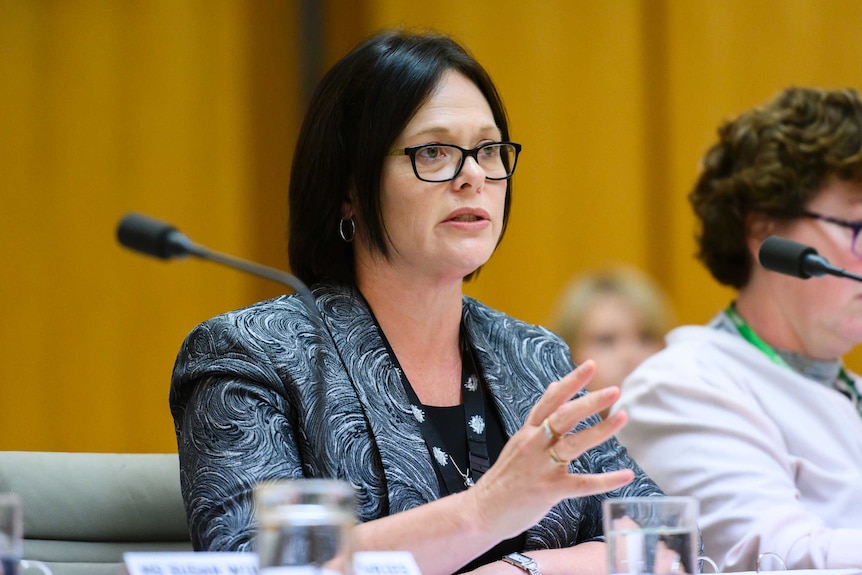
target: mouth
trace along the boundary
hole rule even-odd
[[[444,221],[456,223],[475,223],[490,220],[490,215],[484,210],[480,208],[470,208],[464,207],[450,212]]]
[[[473,214],[462,214],[451,218],[447,221],[466,222],[471,222],[480,221],[485,219]]]

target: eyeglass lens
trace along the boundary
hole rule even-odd
[[[446,145],[430,145],[419,148],[416,152],[414,158],[414,164],[417,175],[427,181],[439,182],[451,180],[455,178],[463,165],[465,153],[459,148]],[[502,143],[496,143],[480,147],[475,152],[475,157],[479,165],[485,172],[487,179],[497,180],[509,178],[512,174],[516,152],[514,145]]]
[[[850,230],[852,234],[851,247],[851,252],[858,257],[862,258],[862,233],[862,222],[851,222],[827,216],[814,212],[805,211],[802,216],[815,219]]]
[[[852,242],[851,249],[852,253],[858,257],[862,257],[862,240],[860,231],[860,227],[856,227],[852,229]]]

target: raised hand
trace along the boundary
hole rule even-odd
[[[618,412],[594,426],[576,433],[572,431],[580,421],[610,406],[619,396],[619,388],[609,387],[571,400],[589,381],[596,369],[593,361],[586,361],[559,381],[553,382],[533,408],[524,425],[507,443],[497,461],[469,492],[469,499],[484,526],[502,539],[514,536],[541,520],[553,506],[563,499],[588,496],[617,489],[634,479],[634,471],[627,469],[598,474],[569,473],[568,462],[610,438],[625,424],[627,417],[624,412]]]

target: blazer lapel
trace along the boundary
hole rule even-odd
[[[535,399],[541,395],[556,374],[551,370],[564,371],[569,361],[567,349],[561,348],[548,355],[538,354],[532,357],[523,353],[525,338],[534,337],[538,334],[545,338],[539,331],[528,332],[514,324],[509,317],[494,311],[471,299],[465,297],[464,314],[465,324],[479,364],[509,437],[515,434],[524,424],[534,404]],[[565,518],[579,515],[578,506],[582,500],[565,500],[556,506],[536,525],[527,530],[528,549],[549,547],[551,541],[557,546],[570,545],[575,539],[578,524]],[[560,506],[569,510],[567,515],[560,515]]]
[[[372,444],[377,448],[377,454],[369,453],[366,465],[371,464],[375,474],[384,476],[389,500],[389,514],[404,510],[438,499],[439,493],[435,471],[411,405],[404,391],[398,370],[392,361],[369,309],[359,293],[347,287],[332,286],[328,289],[316,291],[318,302],[346,372],[347,378],[354,389],[369,428]]]
[[[480,372],[484,378],[508,437],[512,436],[522,427],[531,407],[525,388],[516,382],[516,374],[498,354],[489,339],[494,335],[471,299],[465,298],[463,317],[468,339],[474,351]]]

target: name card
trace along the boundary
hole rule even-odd
[[[353,556],[353,575],[421,575],[421,572],[411,553],[404,551],[390,551],[388,552],[356,552]]]
[[[124,562],[129,575],[257,575],[257,555],[253,553],[225,552],[125,552],[124,557]]]
[[[128,575],[258,575],[258,564],[257,555],[253,553],[223,552],[126,552],[123,557]],[[403,551],[391,551],[389,552],[356,552],[353,557],[353,575],[422,575],[411,553]],[[338,575],[329,571],[309,566],[307,567],[275,567],[264,569],[262,573],[293,575],[316,575],[325,574]]]

